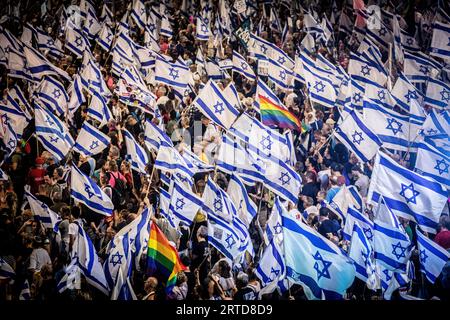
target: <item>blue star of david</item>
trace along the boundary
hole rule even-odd
[[[280,270],[278,269],[274,269],[272,266],[271,269],[271,274],[273,273],[275,276],[275,278],[279,276],[280,272]]]
[[[364,265],[367,265],[368,263],[368,257],[369,257],[368,253],[366,253],[362,250],[361,249],[361,254],[363,258]]]
[[[133,243],[135,239],[133,238],[130,238],[129,240],[131,245]],[[146,243],[145,241],[144,243]]]
[[[446,163],[445,159],[441,159],[443,160],[436,160],[436,167],[435,165],[434,169],[438,170],[439,174],[442,175],[444,173],[448,173],[449,171],[449,165],[450,164]]]
[[[222,203],[221,198],[215,198],[213,203],[214,209],[216,213],[221,212],[223,207]]]
[[[314,265],[314,269],[316,270],[318,279],[317,278],[318,282],[322,276],[323,277],[330,279],[331,278],[328,270],[329,268],[332,264],[332,262],[324,260],[320,253],[317,250],[314,256],[313,254],[313,257],[316,261]],[[322,266],[322,268],[320,268],[319,264],[319,260],[321,262]]]
[[[225,241],[227,244],[228,245],[227,248],[230,249],[233,247],[236,242],[232,235],[233,234],[227,234],[227,237]]]
[[[279,76],[282,80],[286,80],[286,72],[283,70],[281,70],[279,74]]]
[[[407,249],[407,247],[402,247],[400,240],[397,244],[393,244],[392,247],[393,248],[392,253],[396,258],[398,260],[403,257],[404,258],[406,257],[405,253]]]
[[[408,103],[410,103],[411,99],[417,99],[418,97],[416,92],[414,91],[408,90],[407,94],[404,96],[407,100]]]
[[[184,176],[179,173],[176,173],[176,177],[182,182],[184,183],[188,181],[188,179]]]
[[[173,68],[169,68],[169,76],[172,76],[173,77],[173,81],[174,80],[179,77],[179,73],[178,75],[179,71],[178,70]]]
[[[441,100],[444,101],[449,102],[450,100],[450,91],[448,91],[444,89],[440,92],[441,96]]]
[[[220,116],[221,114],[225,109],[223,106],[223,103],[221,102],[215,102],[217,103],[213,106],[216,113],[218,113]]]
[[[402,129],[402,125],[400,122],[393,118],[387,118],[388,124],[386,128],[387,129],[392,130],[393,134],[395,135],[399,132],[403,132]]]
[[[316,79],[314,86],[313,86],[316,91],[319,92],[324,92],[325,85],[321,82],[323,81],[317,81]]]
[[[262,144],[263,152],[266,149],[270,151],[271,149],[271,145],[272,147],[273,142],[269,134],[268,136],[264,137],[263,138],[260,142],[261,146]]]
[[[203,24],[201,26],[201,31],[203,32],[207,32],[207,26]]]
[[[48,39],[47,42],[48,47],[49,46],[53,46],[54,44],[54,40],[52,39]]]
[[[92,150],[98,147],[99,146],[99,142],[96,140],[92,141],[92,142],[89,148],[91,149],[89,150]]]
[[[145,8],[141,8],[141,15],[145,14],[146,12]]]
[[[248,69],[247,68],[247,64],[244,62],[241,63],[241,68],[244,70]]]
[[[59,139],[59,137],[50,137],[50,142],[53,143],[57,143]]]
[[[428,256],[425,251],[425,248],[424,250],[420,250],[420,252],[419,257],[422,264],[426,263],[426,258],[427,260]]]
[[[365,76],[369,76],[370,75],[370,71],[371,71],[369,67],[367,65],[363,65],[362,67],[361,65],[361,71],[360,69],[361,74]]]
[[[59,99],[59,98],[61,95],[61,91],[59,89],[55,88],[53,92],[52,93],[52,94],[55,99]]]
[[[281,172],[281,174],[279,178],[279,181],[281,181],[283,187],[285,184],[289,184],[291,178],[290,177],[287,172]]]
[[[412,182],[409,186],[408,186],[402,183],[401,184],[402,191],[399,193],[402,197],[404,197],[407,203],[411,202],[415,204],[416,204],[416,198],[420,193],[414,189],[414,186]],[[406,193],[407,191],[411,191],[407,193],[411,194],[411,193],[413,194],[408,197]]]
[[[379,101],[384,101],[385,99],[386,94],[384,90],[382,90],[378,91],[378,95],[377,93],[379,99],[381,100]]]
[[[108,33],[107,37],[106,38],[106,39],[108,43],[111,42],[112,38],[111,40],[112,34],[113,33]]]
[[[407,38],[406,43],[406,44],[411,45],[413,45],[413,39],[411,38]]]
[[[353,99],[355,103],[359,103],[359,102],[362,98],[360,93],[356,93],[353,95]]]
[[[357,143],[359,146],[361,142],[365,140],[364,139],[362,135],[362,132],[357,132],[356,129],[352,136],[353,140],[352,141],[353,143]]]
[[[152,32],[155,30],[156,26],[156,25],[152,23],[148,25],[149,30]]]
[[[266,54],[267,48],[263,43],[262,45],[261,43],[260,48],[263,52],[265,54]]]
[[[122,263],[122,259],[123,255],[122,255],[118,252],[117,252],[111,256],[110,263],[112,263],[114,268],[117,264],[121,265]]]
[[[279,221],[274,227],[274,233],[277,234],[281,234],[282,230],[282,227]]]
[[[286,60],[283,56],[280,56],[277,61],[279,62],[277,63],[283,64],[287,61]]]
[[[379,35],[381,36],[385,36],[387,32],[386,28],[382,27],[379,31]]]
[[[366,237],[370,242],[373,238],[373,234],[371,228],[363,228],[363,233],[364,231]]]
[[[45,122],[50,126],[54,126],[55,123],[51,120],[50,116],[47,115],[46,118]]]
[[[89,30],[91,28],[94,22],[92,18],[89,20]]]
[[[77,47],[80,47],[82,45],[82,41],[81,37],[77,36],[75,40],[75,43]]]
[[[390,276],[389,274],[389,270],[385,269],[386,270],[383,270],[384,275],[385,273],[386,278],[386,282],[389,282],[392,278],[391,274]]]
[[[203,20],[205,24],[208,24],[209,22],[209,18],[205,17]]]
[[[424,65],[420,65],[419,70],[421,72],[426,75],[428,75],[429,71],[430,73],[429,67]]]
[[[11,138],[10,139],[8,142],[8,146],[11,148],[9,149],[12,149],[16,147],[16,141]]]
[[[90,186],[86,184],[85,183],[85,187],[84,191],[88,194],[89,199],[94,196],[94,192],[91,191],[91,186]]]
[[[426,135],[434,135],[438,133],[438,131],[432,128],[428,128],[430,129],[426,130]]]
[[[185,202],[183,198],[177,198],[175,205],[176,207],[177,212],[178,210],[182,210],[185,204]]]

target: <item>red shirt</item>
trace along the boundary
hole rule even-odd
[[[436,236],[434,240],[435,242],[445,249],[450,249],[450,232],[449,230],[445,230],[440,232],[436,235]]]
[[[28,178],[28,182],[30,186],[30,190],[32,194],[34,194],[38,192],[39,188],[40,185],[44,183],[44,175],[46,174],[46,170],[42,168],[33,168],[29,170]]]

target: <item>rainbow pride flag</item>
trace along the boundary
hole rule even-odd
[[[261,116],[261,120],[263,124],[271,127],[274,126],[281,128],[286,128],[297,131],[302,132],[302,127],[300,121],[289,111],[284,107],[280,105],[275,103],[269,98],[260,94],[258,96],[259,100],[260,112]]]
[[[170,292],[173,287],[175,286],[178,273],[186,269],[186,268],[181,262],[176,248],[171,245],[163,233],[156,224],[152,222],[148,244],[147,261],[147,273],[152,276],[156,277],[162,281],[165,281],[166,287],[166,292]]]

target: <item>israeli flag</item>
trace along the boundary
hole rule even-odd
[[[376,156],[369,189],[367,197],[369,203],[376,204],[379,200],[380,196],[383,196],[387,206],[397,215],[416,222],[424,230],[431,233],[435,233],[441,213],[447,200],[448,192],[444,186],[428,177],[422,176],[401,166],[384,153],[380,152]]]
[[[365,163],[369,161],[374,157],[381,146],[382,143],[376,134],[371,131],[365,124],[359,113],[354,110],[352,110],[335,130],[334,135],[363,162]]]
[[[84,22],[83,31],[87,36],[89,40],[93,40],[97,35],[99,32],[101,28],[101,26],[97,18],[95,11],[91,7],[88,11],[86,20]]]
[[[232,105],[226,100],[221,90],[215,82],[211,80],[210,79],[206,85],[203,88],[193,102],[193,105],[199,109],[204,115],[210,119],[215,123],[220,126],[226,129],[229,129],[239,115],[239,111]]]
[[[403,74],[400,74],[391,92],[392,96],[400,107],[405,111],[409,113],[410,117],[413,122],[421,121],[425,120],[425,114],[423,109],[421,106],[423,102],[423,94],[419,91],[416,88]]]
[[[138,172],[146,174],[146,167],[149,162],[148,156],[145,150],[142,146],[138,144],[132,135],[127,129],[123,129],[123,134],[125,141],[127,151],[126,158],[130,163],[132,168]]]
[[[107,4],[105,3],[104,2],[102,9],[102,11],[100,17],[100,21],[101,21],[110,25],[112,24],[113,16],[111,9],[109,9]]]
[[[153,50],[146,47],[143,47],[139,45],[135,44],[135,54],[141,68],[144,69],[154,69],[156,61],[155,60],[156,55],[155,55]]]
[[[64,158],[75,143],[69,132],[69,131],[64,122],[63,122],[50,112],[35,104],[35,120],[36,134],[39,141],[43,144],[44,148],[57,158],[59,162]]]
[[[367,239],[366,234],[361,227],[354,223],[351,237],[351,241],[349,251],[349,256],[354,262],[356,273],[356,277],[360,279],[366,283],[368,288],[373,290],[377,288],[377,278],[375,265],[374,254],[371,242]]]
[[[266,233],[267,237],[266,242],[267,246],[273,239],[276,243],[281,245],[283,242],[283,233],[282,220],[282,216],[288,216],[287,210],[281,202],[279,197],[275,197],[274,203],[271,212],[270,216],[266,224]]]
[[[352,261],[342,253],[341,249],[327,239],[322,236],[316,231],[302,222],[297,222],[285,216],[282,217],[286,271],[286,275],[288,279],[302,286],[306,295],[309,300],[327,299],[341,299],[348,287],[353,283],[355,276],[355,267]]]
[[[7,128],[1,128],[0,130],[5,132],[1,132],[3,142],[5,146],[6,155],[5,157],[6,159],[10,157],[15,150],[18,142],[18,138],[13,129],[10,123],[5,124],[7,125],[2,125]]]
[[[95,127],[86,121],[84,121],[74,146],[73,150],[85,156],[85,157],[89,157],[101,153],[110,143],[110,137],[106,135]]]
[[[26,68],[33,80],[33,81],[37,82],[41,81],[42,77],[46,75],[51,76],[55,76],[60,77],[65,80],[69,82],[73,79],[63,70],[55,66],[51,63],[40,53],[35,49],[30,46],[25,45],[23,48],[23,51],[26,63]]]
[[[146,118],[145,127],[145,143],[148,148],[148,149],[152,149],[158,152],[161,141],[164,141],[168,145],[173,147],[173,144],[171,140],[163,130],[162,130],[150,120]]]
[[[292,71],[291,71],[287,69],[277,62],[275,60],[269,59],[268,62],[268,66],[267,70],[268,74],[268,79],[274,83],[276,87],[277,87],[283,90],[289,89],[291,86],[293,74]]]
[[[288,200],[295,204],[298,202],[298,196],[301,190],[302,184],[302,180],[300,176],[291,166],[284,162],[280,161],[272,160],[268,160],[266,163],[266,169],[264,177],[264,183],[267,188],[283,199]]]
[[[97,44],[106,51],[109,52],[113,41],[114,35],[111,29],[107,23],[103,23],[103,24],[100,30],[96,39]]]
[[[227,193],[230,197],[234,204],[237,210],[239,218],[243,221],[248,228],[251,222],[257,214],[257,207],[253,200],[249,196],[244,184],[243,180],[236,174],[232,174],[229,183],[227,187]]]
[[[374,225],[372,221],[365,215],[356,209],[352,206],[349,206],[347,212],[347,214],[344,227],[342,231],[344,241],[345,240],[350,240],[354,231],[354,226],[357,225],[364,233],[366,239],[372,244],[373,242],[373,233]]]
[[[450,85],[442,81],[435,79],[429,78],[427,86],[426,95],[424,100],[425,104],[442,109],[448,109],[450,105]]]
[[[448,111],[443,110],[439,111],[431,109],[426,118],[425,122],[424,122],[420,131],[420,135],[423,137],[432,137],[438,135],[448,135],[448,132],[450,132],[450,116]]]
[[[21,90],[16,84],[15,86],[8,91],[7,99],[9,103],[14,106],[18,111],[20,108],[25,115],[28,121],[31,121],[32,117],[30,112],[31,108],[29,104],[27,99]]]
[[[132,9],[130,15],[134,20],[135,21],[137,26],[142,30],[145,28],[147,20],[147,15],[144,1],[140,0],[134,0],[133,3]]]
[[[26,278],[22,286],[19,296],[19,300],[24,301],[31,300],[31,295],[29,283],[27,279]]]
[[[291,70],[293,69],[295,64],[293,60],[289,57],[289,55],[277,46],[274,44],[270,43],[271,47],[270,52],[270,56],[269,54],[270,59],[277,63],[287,70]]]
[[[372,101],[381,106],[387,109],[391,110],[394,105],[396,103],[391,93],[388,89],[381,86],[375,83],[365,83],[365,90],[363,100],[363,106],[366,101]]]
[[[212,80],[222,80],[226,78],[230,78],[229,74],[223,71],[220,65],[215,61],[209,58],[208,58],[205,64],[205,69],[209,79]]]
[[[27,70],[26,62],[24,54],[12,48],[7,48],[7,52],[5,54],[5,61],[4,65],[8,70],[8,77],[22,79],[29,81],[39,81],[39,79],[34,79],[32,75]]]
[[[450,38],[450,24],[446,24],[438,21],[433,22],[433,33],[431,42],[430,47],[430,55],[435,56],[441,58],[445,60],[450,60],[450,44],[448,39]]]
[[[107,124],[110,120],[114,119],[105,99],[98,91],[94,91],[92,94],[91,100],[87,110],[87,115],[93,119],[100,122],[100,128]]]
[[[27,191],[25,191],[25,195],[28,202],[32,211],[34,216],[41,222],[46,229],[50,228],[57,232],[58,229],[57,226],[60,221],[62,221],[58,214],[51,210],[45,203],[40,201],[33,195]]]
[[[77,239],[74,243],[74,247],[72,249],[72,256],[76,257],[78,265],[82,273],[85,277],[87,282],[102,292],[106,295],[109,295],[109,288],[102,266],[100,262],[93,244],[90,238],[81,226],[78,226],[78,234]]]
[[[450,158],[449,153],[443,153],[432,145],[424,141],[418,144],[417,156],[414,168],[416,172],[426,176],[430,177],[436,181],[446,186],[449,191],[450,189],[450,174],[449,170],[450,166]]]
[[[348,74],[355,79],[364,83],[367,82],[373,82],[383,86],[387,80],[387,76],[386,71],[378,66],[378,64],[374,63],[367,59],[365,59],[364,55],[352,52],[350,55]]]
[[[71,173],[71,195],[76,201],[84,204],[92,210],[103,215],[110,216],[112,214],[114,207],[111,200],[90,177],[87,176],[79,170],[76,166],[72,166]]]
[[[109,245],[110,246],[109,251],[103,266],[105,277],[107,281],[110,288],[114,287],[120,274],[126,278],[128,278],[129,272],[131,271],[132,267],[133,260],[131,252],[130,234],[127,232],[120,235],[116,234]]]
[[[65,39],[65,47],[78,58],[83,58],[83,51],[90,51],[90,47],[88,39],[85,36],[82,31],[70,21],[67,26],[66,30]]]
[[[209,211],[208,216],[208,243],[215,247],[219,251],[227,258],[233,261],[238,258],[241,252],[239,249],[240,245],[240,239],[233,226],[230,222],[215,214]]]
[[[83,67],[79,73],[81,82],[84,89],[93,94],[98,91],[102,95],[107,98],[108,98],[112,95],[104,80],[99,67],[96,65],[91,56],[88,52],[85,52],[86,62],[87,63],[83,63]]]
[[[395,150],[406,151],[412,147],[416,147],[416,143],[412,143],[417,134],[415,134],[410,130],[413,126],[408,116],[404,116],[392,110],[387,109],[382,106],[370,101],[364,100],[364,108],[363,108],[365,123],[378,137],[382,142],[384,147]],[[416,132],[420,129],[417,125]]]
[[[264,288],[264,293],[270,293],[274,291],[278,286],[281,281],[285,278],[286,272],[286,267],[281,246],[273,239],[266,248],[265,248],[257,267],[255,271],[256,276],[261,280],[261,283]]]
[[[52,37],[51,37],[45,32],[41,29],[40,28],[36,28],[35,30],[34,28],[34,35],[37,42],[38,48],[41,52],[43,52],[48,56],[52,57],[54,59],[59,59],[64,55],[63,51],[58,48],[55,43],[55,42]],[[30,42],[31,44],[31,38],[30,40],[29,44]]]
[[[326,203],[326,207],[336,214],[337,216],[341,218],[343,224],[345,224],[348,215],[348,211],[351,206],[357,210],[361,212],[363,211],[363,204],[361,196],[358,192],[355,186],[352,185],[348,186],[342,186],[329,203]]]
[[[166,15],[165,15],[162,17],[160,30],[160,35],[165,36],[170,39],[173,35],[173,30],[170,21]]]
[[[412,82],[416,82],[423,83],[427,81],[429,77],[434,79],[438,77],[442,69],[442,65],[437,62],[433,59],[421,52],[410,53],[406,51],[404,53],[404,73],[407,78]]]
[[[14,99],[13,99],[9,93],[8,93],[7,97],[6,104],[0,103],[0,119],[2,123],[7,127],[8,123],[16,134],[18,138],[21,138],[24,130],[28,125],[29,121],[26,114],[24,112]]]
[[[74,79],[69,88],[68,91],[70,98],[68,103],[69,117],[72,117],[73,115],[76,111],[82,104],[86,102],[86,99],[82,91],[83,87],[83,82],[82,84],[81,78],[79,74],[77,74]]]
[[[165,60],[158,54],[156,58],[155,69],[155,81],[174,87],[177,87],[183,89],[187,88],[188,82],[189,72],[189,68],[180,64],[176,63],[171,63]]]
[[[1,257],[0,258],[0,280],[10,279],[14,279],[16,276],[16,274],[13,268]]]
[[[256,76],[252,68],[248,63],[245,58],[236,51],[233,51],[232,61],[233,63],[233,71],[234,71],[244,76],[248,79],[252,81],[256,81]]]
[[[198,211],[202,208],[203,202],[201,198],[196,195],[184,185],[179,182],[176,178],[172,178],[173,186],[171,197],[170,200],[169,209],[170,213],[174,216],[175,220],[189,226],[194,222],[194,219]],[[176,223],[177,226],[180,223]]]
[[[208,20],[201,17],[197,17],[196,30],[196,39],[202,41],[207,41],[209,38],[210,33],[211,33]]]
[[[169,211],[169,207],[171,199],[171,194],[167,191],[160,187],[159,192],[160,190],[160,194],[159,213],[165,218],[166,218],[169,223],[173,228],[177,228],[178,227],[177,222],[175,218],[171,212]],[[167,185],[170,185],[171,181],[169,177]],[[160,177],[165,176],[163,173]]]
[[[182,152],[182,156],[188,166],[192,171],[194,174],[204,172],[209,172],[214,171],[214,166],[206,163],[201,160],[196,154],[189,150],[187,146],[184,146]]]
[[[158,153],[154,164],[155,168],[159,169],[163,172],[168,172],[172,174],[178,174],[183,177],[189,179],[195,174],[189,169],[188,165],[176,149],[165,141],[161,141]]]
[[[417,241],[419,253],[420,267],[421,272],[425,274],[426,277],[433,285],[439,276],[443,268],[450,259],[450,253],[442,247],[427,237],[416,226],[417,237]]]
[[[124,278],[124,277],[121,272],[119,273],[115,284],[111,294],[111,300],[118,300],[123,301],[138,300],[137,296],[135,294],[130,281],[131,275],[131,269],[130,268],[130,272],[128,276]]]
[[[237,216],[237,212],[235,207],[231,199],[228,194],[215,183],[212,179],[208,179],[202,196],[203,204],[203,211],[208,215],[213,214],[229,222],[232,222],[234,216]]]
[[[56,115],[60,116],[67,113],[66,111],[68,106],[69,97],[63,85],[58,81],[50,77],[45,76],[41,82],[35,92],[35,94],[40,100],[45,107],[49,110],[55,111]]]
[[[268,41],[250,32],[249,52],[254,54],[253,55],[258,59],[262,59],[266,60],[268,59],[266,58],[271,56],[272,44]]]

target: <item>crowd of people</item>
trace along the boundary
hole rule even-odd
[[[157,153],[145,144],[145,121],[149,119],[169,136],[174,146],[180,151],[187,147],[206,163],[214,166],[223,130],[191,104],[208,80],[208,74],[196,62],[198,49],[207,57],[231,59],[233,50],[240,52],[256,72],[257,60],[249,58],[241,40],[233,34],[220,38],[212,36],[206,41],[196,39],[195,17],[182,9],[186,1],[166,1],[172,17],[173,36],[169,38],[161,35],[158,40],[160,53],[174,60],[182,58],[191,71],[192,91],[181,99],[176,96],[173,87],[153,81],[147,82],[148,88],[156,97],[155,113],[144,112],[142,108],[124,103],[114,93],[119,79],[112,71],[112,60],[110,54],[92,42],[92,52],[112,96],[107,103],[114,118],[99,129],[110,138],[110,143],[101,153],[88,157],[72,151],[61,161],[36,138],[34,121],[30,121],[10,156],[3,141],[2,168],[4,175],[0,185],[0,260],[14,269],[14,277],[0,276],[0,300],[22,300],[25,282],[29,285],[29,298],[33,300],[102,300],[110,297],[92,287],[82,275],[77,287],[58,292],[58,286],[71,260],[71,251],[78,236],[78,228],[82,227],[90,238],[101,262],[105,261],[109,244],[116,234],[140,215],[146,207],[152,210],[152,223],[156,223],[170,242],[176,245],[182,264],[187,268],[178,274],[175,287],[169,292],[165,291],[165,280],[148,274],[145,269],[134,270],[129,279],[138,300],[234,300],[238,301],[263,299],[304,300],[306,296],[302,285],[290,283],[290,289],[278,290],[261,295],[262,284],[255,271],[265,246],[264,233],[274,205],[275,194],[260,183],[247,187],[248,194],[259,210],[248,228],[255,253],[253,257],[247,254],[244,264],[234,263],[208,242],[208,218],[201,209],[190,226],[180,224],[175,229],[160,213],[160,187],[165,188],[161,170],[153,168]],[[349,244],[342,236],[342,218],[328,205],[344,186],[354,186],[365,203],[373,168],[373,160],[364,163],[332,134],[339,120],[339,107],[328,108],[309,101],[306,86],[296,80],[290,90],[275,90],[282,102],[302,124],[302,132],[293,132],[296,162],[294,169],[302,177],[302,186],[298,193],[298,202],[289,206],[289,212],[345,251]],[[59,17],[71,1],[45,1],[47,10],[41,11],[41,2],[19,1],[19,7],[9,1],[7,19],[1,18],[2,26],[19,39],[26,23],[44,30],[54,39],[64,43],[64,34]],[[260,36],[283,50],[293,59],[306,33],[303,28],[303,13],[280,4],[286,1],[274,1],[280,18],[290,17],[293,21],[286,38],[281,29],[273,28],[268,14],[272,1],[251,1],[256,8],[250,18],[254,32],[261,28]],[[110,198],[114,206],[113,214],[109,216],[99,214],[71,197],[69,170],[71,165],[77,166],[82,173],[90,177]],[[400,299],[402,292],[424,299],[450,299],[450,270],[448,264],[436,282],[432,285],[420,271],[419,255],[416,249],[411,258],[415,271],[408,286],[395,290],[392,299]],[[351,51],[358,45],[352,36],[341,33],[337,22],[334,26],[335,40],[331,45],[316,45],[319,52],[334,64],[347,69]],[[258,118],[259,114],[255,106],[256,83],[235,72],[225,71],[228,76],[216,81],[221,90],[233,80],[241,103],[240,110]],[[145,175],[133,169],[129,161],[122,129],[128,130],[150,158]],[[25,195],[28,191],[59,215],[58,232],[44,226],[33,214]],[[213,179],[225,192],[231,176],[217,169],[193,175],[193,191],[201,198],[207,179]],[[2,80],[0,85],[5,101],[10,88],[19,87],[32,105],[33,94],[27,81],[8,75],[8,68],[3,64],[0,68]],[[84,90],[86,100],[66,123],[74,140],[85,120],[99,128],[99,122],[91,118],[87,112],[90,94]],[[381,289],[370,291],[362,280],[355,278],[353,285],[347,290],[346,299],[367,300],[383,299]],[[303,6],[312,10],[320,16],[331,14],[334,2],[352,18],[354,9],[345,1],[304,1]],[[428,14],[431,9],[424,0],[397,8],[412,29],[418,26],[413,16]],[[450,250],[450,219],[447,206],[440,219],[436,235],[431,235],[434,241],[446,250]],[[73,77],[79,70],[82,61],[65,49],[62,59],[50,61]],[[112,28],[118,25],[128,8],[128,1],[114,1]],[[130,37],[142,46],[145,38],[142,31],[130,17]],[[411,241],[415,243],[417,235],[414,221],[399,218]],[[232,24],[237,30],[243,21],[242,15],[231,11]],[[401,152],[395,152],[396,161],[407,167],[409,158]],[[97,16],[101,15],[104,1],[93,1]],[[192,12],[201,9],[201,1],[188,1]],[[210,1],[212,13],[215,18],[221,1]],[[372,206],[365,206],[367,215],[373,217]],[[382,1],[386,9],[395,10],[389,2]],[[147,0],[147,9],[155,4]]]

